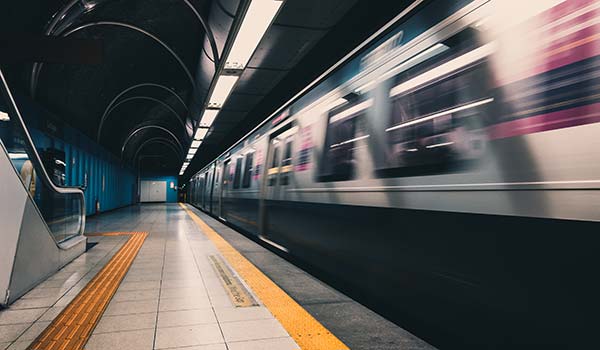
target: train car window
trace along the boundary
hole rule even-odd
[[[293,170],[292,159],[292,137],[288,137],[286,141],[283,156],[281,163],[280,180],[280,185],[289,185],[290,179],[290,174]]]
[[[268,170],[268,186],[272,186],[276,185],[279,171],[279,144],[275,144],[273,147],[273,153],[271,162],[270,166]]]
[[[483,153],[483,135],[482,128],[490,122],[493,97],[490,70],[484,53],[486,48],[480,43],[477,30],[470,27],[439,44],[445,47],[444,51],[401,73],[392,79],[390,93],[391,113],[386,131],[388,151],[383,165],[378,165],[378,175],[383,176],[405,176],[451,172],[461,168],[469,162],[475,160]]]
[[[253,168],[253,152],[248,152],[250,153],[246,154],[244,166],[244,172],[242,182],[242,187],[245,188],[249,188],[251,183]]]
[[[318,180],[322,182],[333,181],[345,181],[354,178],[355,166],[354,152],[360,141],[369,137],[364,124],[364,118],[368,109],[372,106],[373,100],[369,99],[362,101],[355,101],[339,108],[332,110],[329,114],[328,124],[326,134],[326,141],[324,146]]]
[[[225,163],[223,172],[222,177],[223,184],[222,185],[222,189],[224,190],[228,189],[228,185],[230,181],[229,176],[230,178],[230,160],[227,160]]]
[[[236,159],[235,170],[233,182],[233,188],[236,189],[240,188],[242,164],[242,159],[241,157]]]

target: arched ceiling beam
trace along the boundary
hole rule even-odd
[[[185,132],[186,128],[185,124],[185,120],[186,119],[182,120],[180,115],[169,105],[163,101],[152,97],[144,96],[131,96],[133,97],[126,98],[113,105],[109,110],[107,110],[100,121],[100,122],[97,134],[97,140],[100,144],[101,135],[104,124],[109,115],[120,106],[131,101],[144,100],[155,102],[163,106],[173,115]]]
[[[110,0],[97,1],[92,4],[83,3],[82,0],[72,0],[54,14],[44,29],[44,35],[48,36],[55,35],[55,30],[60,31],[69,26],[73,21],[81,15],[92,11]],[[213,56],[214,65],[217,70],[220,59],[214,35],[208,23],[189,0],[183,0],[183,3],[191,10],[206,33],[211,49]],[[30,89],[33,97],[37,86],[37,81],[39,74],[39,67],[35,62],[32,68],[32,72],[30,78]],[[82,5],[78,13],[73,16],[69,16],[69,13],[76,5]],[[67,23],[60,28],[59,23],[67,18],[71,23]]]
[[[143,87],[154,87],[162,89],[170,93],[177,98],[180,102],[189,114],[189,110],[183,99],[174,91],[170,89],[163,85],[154,83],[140,83],[142,84],[137,84],[127,88],[115,96],[107,106],[104,111],[99,123],[99,126],[97,134],[97,140],[99,143],[100,137],[100,130],[102,129],[104,121],[107,116],[108,111],[111,110],[112,106],[123,96],[129,92],[135,89]]]
[[[208,24],[189,0],[183,0],[186,5],[190,8],[198,20],[205,31],[207,37],[213,54],[213,59],[215,66],[215,71],[219,70],[218,69],[220,59],[216,42],[215,38],[211,29]]]
[[[170,139],[162,137],[155,137],[147,140],[142,143],[142,145],[137,149],[133,158],[132,158],[134,162],[138,159],[138,156],[140,152],[145,146],[150,144],[155,143],[163,144],[167,146],[177,155],[179,159],[182,159],[184,156],[175,146]]]
[[[182,153],[183,151],[183,147],[181,143],[178,138],[177,138],[173,132],[166,128],[158,125],[144,125],[146,126],[137,127],[136,129],[129,133],[129,134],[125,140],[122,145],[121,152],[121,157],[122,159],[123,155],[125,149],[133,136],[139,132],[143,130],[150,129],[155,129],[163,131],[169,135],[170,135],[173,140],[175,140],[178,145]]]
[[[83,24],[67,31],[60,36],[66,37],[87,28],[98,26],[114,26],[124,28],[135,31],[142,34],[151,39],[165,49],[177,62],[186,75],[192,87],[195,88],[195,81],[191,73],[183,61],[167,44],[157,37],[149,32],[136,26],[127,23],[112,21],[100,21]],[[35,97],[35,93],[40,72],[43,67],[43,63],[35,62],[32,71],[32,77],[30,89],[31,95]]]

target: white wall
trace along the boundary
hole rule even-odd
[[[141,181],[141,195],[140,202],[166,202],[167,198],[167,181]]]

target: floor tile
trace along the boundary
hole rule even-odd
[[[20,299],[16,301],[11,305],[11,309],[15,310],[18,309],[25,309],[40,308],[49,307],[53,305],[57,302],[58,297],[52,297],[50,298],[40,298],[24,299]]]
[[[23,309],[21,310],[13,310],[9,309],[0,311],[0,325],[14,324],[25,323],[32,323],[38,319],[47,309],[45,308]]]
[[[31,343],[31,341],[17,341],[13,343],[6,349],[9,350],[25,350],[28,348]]]
[[[227,343],[228,349],[231,350],[298,350],[299,347],[294,341],[291,337],[286,337],[282,338],[266,339],[247,341],[241,342],[231,342]]]
[[[234,322],[228,322],[220,324],[222,330],[226,341],[231,342],[252,340],[272,338],[285,337],[289,336],[285,330],[276,319],[266,319],[264,320],[258,320]]]
[[[219,343],[221,344],[216,344],[204,345],[188,347],[180,347],[168,349],[169,350],[227,350],[227,346],[223,343]]]
[[[210,296],[210,300],[211,304],[215,307],[234,307],[234,305],[232,301],[230,296],[228,294],[224,294],[222,295],[212,295]]]
[[[68,290],[65,288],[57,287],[39,288],[39,287],[33,289],[20,298],[48,298],[52,297],[53,298],[58,298]]]
[[[157,289],[161,287],[161,282],[159,281],[147,281],[131,282],[127,282],[123,281],[120,285],[118,289],[118,291],[145,290]]]
[[[15,325],[0,325],[0,342],[11,342],[17,339],[31,324],[19,324]]]
[[[159,312],[158,319],[158,327],[160,328],[178,326],[182,326],[213,323],[218,323],[212,308],[205,308],[205,309]]]
[[[204,286],[196,286],[194,287],[168,288],[162,289],[160,295],[160,299],[183,298],[188,298],[199,297],[206,298],[207,294]]]
[[[162,281],[162,287],[163,289],[174,288],[191,287],[198,286],[203,286],[204,284],[203,280],[199,278],[198,279],[180,280],[168,280]]]
[[[156,313],[146,313],[144,314],[121,315],[113,316],[103,316],[94,331],[94,334],[106,333],[123,331],[127,331],[147,329],[154,329],[156,324]]]
[[[64,308],[63,306],[55,306],[48,309],[44,309],[46,310],[43,314],[39,319],[39,321],[51,321],[57,317]]]
[[[32,341],[47,328],[50,323],[50,321],[39,321],[35,323],[22,334],[18,339],[20,341]]]
[[[223,343],[223,338],[220,330],[217,324],[208,324],[206,325],[201,325],[177,327],[161,328],[157,329],[156,341],[155,345],[157,349],[202,345]]]
[[[159,311],[163,312],[164,311],[188,310],[195,309],[201,309],[211,307],[211,304],[207,297],[197,298],[193,298],[187,297],[189,298],[167,299],[161,299],[159,307]]]
[[[226,322],[247,321],[251,320],[270,319],[275,317],[264,307],[245,307],[241,308],[231,307],[215,307],[214,309],[218,319],[219,323]]]
[[[156,312],[158,304],[158,300],[146,300],[142,301],[135,301],[115,302],[111,302],[105,311],[105,315],[122,315],[142,313],[149,313]]]
[[[124,291],[118,290],[114,295],[112,300],[116,302],[127,301],[155,300],[159,298],[159,292],[158,288],[153,290],[137,290]]]
[[[134,331],[111,333],[95,334],[91,336],[84,348],[87,350],[106,350],[110,349],[137,350],[152,350],[154,334],[154,330],[137,330],[139,331]]]

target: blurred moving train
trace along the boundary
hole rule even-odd
[[[572,345],[589,339],[595,314],[593,306],[599,289],[597,280],[600,204],[600,1],[585,0],[414,1],[405,11],[239,141],[190,179],[187,201],[317,270],[319,276],[437,346],[504,348],[519,345]]]

